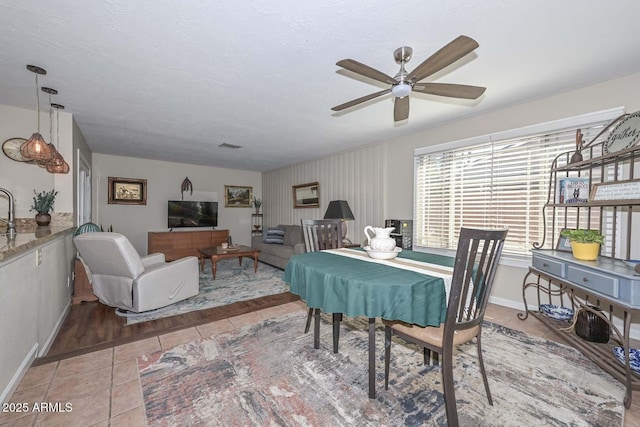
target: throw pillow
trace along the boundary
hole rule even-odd
[[[265,243],[280,244],[284,244],[284,238],[285,230],[275,227],[269,227],[264,234],[263,241]]]
[[[301,225],[290,225],[285,228],[284,243],[285,245],[294,246],[299,243],[304,243],[304,238]]]

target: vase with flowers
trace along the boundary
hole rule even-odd
[[[58,191],[52,189],[49,191],[42,191],[38,193],[34,190],[33,203],[29,211],[36,212],[35,219],[38,226],[45,226],[49,225],[51,218],[50,211],[53,211],[53,207]]]

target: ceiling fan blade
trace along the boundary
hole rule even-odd
[[[395,122],[407,119],[409,114],[409,106],[410,108],[409,100],[409,96],[406,96],[402,98],[396,98],[394,102],[394,120]]]
[[[340,111],[375,98],[383,95],[387,93],[391,92],[391,89],[386,89],[381,91],[364,96],[334,107],[330,110],[336,111]]]
[[[476,41],[466,36],[462,35],[443,47],[416,67],[411,73],[409,73],[406,79],[416,82],[421,80],[437,72],[461,58],[476,49],[479,45]]]
[[[485,87],[455,84],[435,83],[418,83],[413,86],[413,91],[427,94],[457,98],[472,99],[476,99],[484,93],[486,89]]]
[[[396,83],[395,79],[392,77],[373,68],[354,60],[350,59],[343,59],[335,64],[339,66],[353,72],[378,81],[391,84]]]

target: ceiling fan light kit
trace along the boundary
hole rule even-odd
[[[405,80],[408,74],[403,65],[411,59],[412,51],[411,47],[404,46],[394,50],[394,58],[396,63],[400,65],[400,70],[393,79],[399,83],[393,85],[391,91],[396,98],[403,98],[409,95],[412,90],[412,85]]]
[[[406,83],[399,83],[401,84],[394,85],[392,89],[392,94],[397,98],[402,98],[407,96],[411,93],[412,89],[410,85]]]
[[[413,92],[442,96],[466,99],[476,99],[484,93],[487,88],[475,86],[439,83],[418,83],[422,80],[436,73],[470,53],[479,46],[477,42],[469,37],[461,35],[429,57],[409,73],[405,69],[405,64],[411,59],[413,51],[411,47],[405,46],[399,48],[394,51],[394,59],[400,66],[400,71],[393,77],[373,68],[352,59],[347,59],[339,61],[335,64],[345,69],[380,82],[390,84],[390,88],[344,103],[332,108],[333,111],[341,111],[386,94],[390,92],[394,97],[394,121],[400,121],[408,118],[409,110],[409,95]]]

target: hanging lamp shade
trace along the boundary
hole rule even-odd
[[[56,151],[54,158],[48,162],[46,167],[47,171],[51,173],[66,174],[71,170],[68,164],[64,159],[60,153]]]
[[[55,152],[54,156],[47,164],[47,171],[51,173],[65,174],[69,173],[70,169],[69,165],[64,159],[61,153],[51,144]],[[59,145],[59,110],[64,109],[64,105],[59,104],[55,103],[50,103],[51,107],[56,109],[56,140]],[[51,121],[53,122],[53,118]]]
[[[53,162],[55,158],[60,154],[52,143],[47,143],[48,147],[51,151],[52,153],[52,157],[48,160],[40,163],[44,164],[45,166]]]
[[[38,86],[38,75],[45,75],[47,71],[40,67],[32,65],[27,65],[27,69],[35,74],[36,88],[36,104],[37,126],[37,131],[26,141],[22,145],[20,149],[21,155],[27,159],[39,162],[45,162],[53,158],[53,153],[48,145],[40,133],[39,95]]]
[[[47,144],[49,149],[51,152],[51,156],[49,160],[37,162],[47,166],[56,159],[60,155],[54,144],[53,127],[53,105],[51,102],[51,95],[57,95],[58,91],[54,89],[47,87],[41,87],[42,91],[48,94],[50,107],[49,110],[49,118],[50,130],[49,135],[50,139],[50,143]]]
[[[50,146],[44,139],[40,133],[36,132],[25,142],[21,145],[20,152],[22,156],[28,159],[40,162],[46,162],[53,158],[53,153]]]

